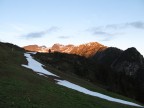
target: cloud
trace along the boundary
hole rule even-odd
[[[96,31],[98,30],[92,32],[94,33],[92,34],[97,35],[112,35],[108,33],[103,31]]]
[[[134,22],[130,22],[121,24],[114,24],[103,26],[103,28],[108,29],[124,29],[133,27],[134,28],[140,29],[144,29],[144,22],[138,21]]]
[[[110,41],[112,37],[105,37],[107,38],[100,39],[100,41]]]
[[[141,22],[140,21],[136,22],[126,23],[125,26],[129,26],[134,27],[140,29],[144,29],[144,22]]]
[[[52,27],[47,30],[38,32],[32,32],[22,36],[26,38],[28,39],[37,38],[43,37],[45,34],[49,34],[50,33],[58,30],[58,27]]]
[[[26,38],[37,38],[41,37],[47,33],[46,31],[43,31],[39,32],[35,32],[24,35]]]
[[[114,35],[110,33],[105,31],[103,27],[101,26],[97,27],[93,27],[86,30],[86,31],[91,33],[96,36],[107,36]]]
[[[113,37],[113,36],[117,34],[112,34],[107,32],[103,30],[100,30],[100,28],[96,29],[98,28],[94,28],[86,30],[91,33],[93,34],[91,35],[97,36],[95,37],[99,38],[100,41],[110,41]]]
[[[71,37],[67,36],[59,36],[58,38],[63,39],[67,39]]]
[[[105,29],[104,27],[100,26],[99,27],[95,27],[87,29],[86,31],[97,37],[100,41],[109,41],[115,38],[116,38],[117,35],[121,35],[125,33],[115,32],[117,31],[112,32],[111,30],[111,32]]]
[[[103,26],[98,26],[87,29],[86,31],[99,38],[102,38],[99,40],[104,41],[109,41],[114,38],[118,35],[122,35],[126,33],[122,33],[123,31],[121,30],[131,28],[141,29],[144,29],[144,22],[138,21],[135,22],[131,22],[118,24],[111,24]]]
[[[109,25],[107,25],[106,24],[105,29],[118,29],[122,27],[121,25],[117,24],[113,24]]]

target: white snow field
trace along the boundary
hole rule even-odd
[[[61,85],[74,90],[81,92],[85,94],[86,94],[97,97],[110,101],[111,101],[124,104],[134,106],[141,107],[143,107],[139,105],[132,102],[127,101],[115,98],[109,96],[96,92],[92,91],[80,86],[65,80],[55,80],[58,81],[57,84]]]
[[[27,68],[31,69],[36,72],[40,75],[49,75],[58,77],[58,76],[50,72],[43,68],[44,65],[43,65],[37,61],[33,59],[31,55],[29,53],[25,53],[24,55],[26,58],[28,62],[28,65],[23,65],[23,64],[21,65]],[[34,54],[33,52],[32,54]]]
[[[144,107],[135,103],[119,99],[108,96],[97,92],[91,91],[85,88],[75,84],[65,80],[54,79],[56,80],[58,85],[61,85],[74,90],[81,92],[85,94],[86,94],[97,97],[101,98],[106,100],[115,102],[128,105],[139,107]],[[49,75],[58,77],[60,77],[48,71],[42,67],[43,65],[37,61],[33,59],[33,58],[29,53],[25,53],[24,55],[26,58],[28,62],[28,65],[23,65],[23,64],[21,65],[27,68],[31,69],[36,72],[38,73],[36,74],[42,75],[46,77],[48,77],[45,75]],[[36,53],[31,53],[34,54]]]

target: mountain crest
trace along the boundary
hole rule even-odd
[[[74,54],[86,57],[90,57],[94,55],[96,52],[101,51],[107,48],[107,47],[97,42],[92,42],[84,44],[83,44],[76,46],[75,46],[71,44],[67,45],[63,45],[58,43],[55,44],[50,48],[48,48],[44,46],[33,45],[25,46],[24,49],[29,51],[42,52],[48,53],[49,49],[52,51],[50,52],[58,52],[63,53]]]

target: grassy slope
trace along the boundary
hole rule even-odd
[[[106,90],[102,88],[91,83],[90,82],[80,78],[80,77],[77,76],[72,74],[67,74],[60,71],[46,64],[45,65],[47,70],[48,70],[56,74],[57,75],[58,75],[62,78],[69,81],[81,86],[86,88],[92,91],[98,92],[112,97],[116,97],[116,98],[129,101],[134,102],[140,104],[138,102],[130,98],[117,94]]]
[[[57,85],[53,82],[47,78],[40,76],[36,74],[32,71],[21,66],[21,64],[26,63],[26,59],[24,58],[23,53],[22,51],[14,50],[12,53],[12,49],[6,46],[0,44],[0,108],[123,108],[133,108],[130,106],[128,106],[116,103],[111,102],[94,97],[87,95],[85,95],[76,91]]]
[[[112,97],[117,97],[117,98],[125,100],[130,101],[137,103],[137,101],[134,101],[134,100],[118,94],[108,91],[102,88],[104,86],[96,82],[94,83],[96,84],[94,84],[90,82],[86,79],[82,78],[71,72],[72,73],[65,72],[58,69],[54,67],[50,64],[41,59],[42,57],[45,58],[50,58],[52,57],[48,55],[50,54],[43,54],[39,55],[37,54],[33,56],[35,57],[34,58],[38,60],[39,62],[43,63],[46,67],[46,69],[54,73],[62,78],[74,83],[86,88],[90,90],[98,92]],[[66,63],[63,61],[64,62],[60,62],[66,65],[68,64]]]

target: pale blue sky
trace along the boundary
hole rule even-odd
[[[95,41],[103,44],[109,46],[114,46],[122,49],[126,49],[129,47],[136,47],[144,56],[144,0],[0,0],[0,41],[9,42],[22,46],[26,45],[31,44],[45,45],[49,47],[55,43],[68,44],[74,44],[76,45],[84,43],[91,42]]]

